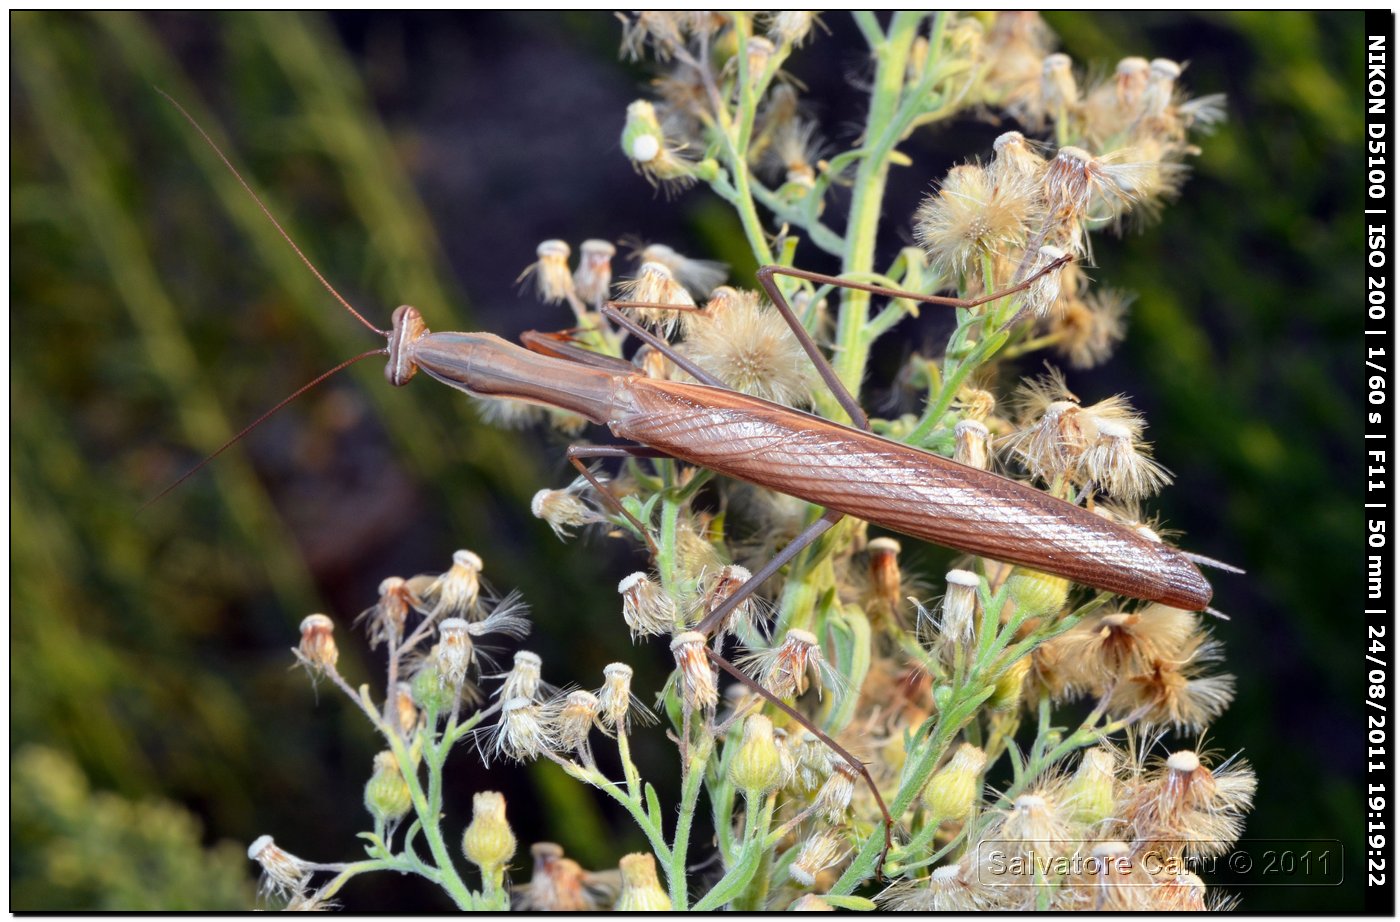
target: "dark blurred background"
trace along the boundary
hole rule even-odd
[[[348,624],[385,576],[444,570],[458,546],[478,551],[495,586],[522,589],[536,613],[535,649],[553,682],[594,686],[606,662],[632,662],[639,690],[660,687],[665,651],[630,647],[616,615],[615,580],[641,563],[636,553],[600,538],[563,544],[527,512],[534,490],[568,482],[560,435],[488,429],[457,394],[424,382],[394,393],[372,361],[302,399],[169,497],[139,513],[140,504],[248,420],[336,361],[376,345],[319,287],[156,87],[180,99],[227,149],[326,275],[374,321],[412,302],[436,329],[485,329],[505,335],[567,326],[568,317],[518,294],[514,281],[541,239],[638,236],[734,263],[737,279],[753,268],[729,209],[701,190],[668,202],[631,171],[616,143],[627,102],[646,94],[647,69],[617,62],[618,24],[604,13],[547,15],[13,15],[11,123],[11,625],[12,908],[237,907],[252,899],[244,845],[263,832],[310,860],[349,860],[375,744],[368,727],[332,692],[287,669],[299,619],[319,609]],[[1206,740],[1220,754],[1242,750],[1261,777],[1248,837],[1339,839],[1361,856],[1361,403],[1357,356],[1361,286],[1361,14],[1047,15],[1068,54],[1105,72],[1128,53],[1184,60],[1191,92],[1229,94],[1229,122],[1208,139],[1181,202],[1144,233],[1095,245],[1101,281],[1138,292],[1127,343],[1105,367],[1069,379],[1086,400],[1124,391],[1146,412],[1159,457],[1178,475],[1157,508],[1190,549],[1246,567],[1249,576],[1213,576],[1237,699]],[[632,826],[550,768],[485,771],[464,756],[450,779],[448,814],[461,825],[472,790],[504,789],[521,840],[556,839],[587,866],[602,867],[643,844]],[[792,64],[829,136],[848,145],[862,116],[863,47],[843,14],[826,15],[828,27]],[[919,197],[954,161],[987,153],[999,127],[969,117],[914,139],[890,189],[884,247],[893,254]],[[1362,876],[1353,860],[1341,889],[1258,888],[1241,893],[1245,909],[1359,909]],[[343,895],[352,908],[447,908],[432,888],[398,877],[358,880]],[[928,314],[880,357],[872,398],[911,343],[940,341],[948,329]],[[674,751],[656,739],[639,742],[643,770],[674,803]],[[342,666],[352,681],[376,681],[381,667],[344,631]],[[930,547],[913,556],[935,574],[947,555]]]

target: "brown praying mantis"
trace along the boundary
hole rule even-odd
[[[660,309],[667,305],[608,301],[600,313],[655,349],[694,379],[694,383],[647,377],[630,361],[589,351],[561,336],[525,333],[521,347],[489,333],[431,332],[417,309],[404,305],[393,311],[391,330],[380,330],[348,303],[314,266],[201,126],[174,99],[169,99],[215,151],[318,280],[362,325],[387,338],[387,345],[348,360],[295,392],[184,476],[190,476],[262,421],[311,387],[350,364],[373,355],[387,355],[386,378],[399,387],[420,372],[475,397],[523,400],[576,413],[632,444],[611,446],[573,445],[566,457],[597,490],[599,497],[651,544],[650,531],[603,486],[586,462],[596,459],[658,458],[678,460],[804,500],[822,509],[822,514],[692,628],[710,638],[760,586],[845,516],[961,551],[1038,570],[1116,594],[1194,611],[1207,608],[1212,590],[1189,555],[1030,486],[874,434],[868,418],[795,313],[776,280],[779,275],[894,298],[967,309],[1008,297],[1064,266],[1071,256],[1056,259],[1007,289],[968,299],[898,290],[775,265],[759,269],[758,281],[851,421],[850,426],[736,392],[623,313],[626,308]],[[800,712],[737,669],[714,648],[705,648],[710,660],[808,729],[865,779],[884,817],[887,850],[893,820],[866,766]]]

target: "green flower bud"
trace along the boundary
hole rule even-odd
[[[1032,616],[1045,617],[1059,612],[1067,601],[1070,585],[1068,580],[1033,570],[1018,567],[1013,571],[1006,584],[1010,595],[1020,607]]]
[[[1026,677],[1031,665],[1031,657],[1027,654],[1011,664],[997,681],[993,693],[986,704],[991,710],[1004,711],[1013,709],[1020,704]]]
[[[1116,797],[1115,773],[1117,760],[1113,752],[1103,748],[1096,748],[1083,752],[1079,766],[1066,789],[1064,798],[1073,822],[1092,826],[1112,816],[1114,812]]]
[[[626,122],[621,139],[622,148],[628,157],[639,164],[650,164],[662,154],[665,148],[664,134],[652,103],[645,100],[638,100],[628,105]]]
[[[614,909],[620,912],[652,912],[671,911],[673,907],[668,895],[659,883],[654,856],[648,853],[634,853],[623,857],[619,864],[622,880],[622,888]]]
[[[779,787],[782,782],[782,759],[774,737],[773,725],[767,717],[755,714],[746,718],[742,742],[730,765],[730,777],[734,784],[751,799],[763,796]]]
[[[498,792],[481,792],[473,796],[473,820],[464,833],[462,848],[467,859],[480,868],[484,877],[498,875],[516,851],[516,839],[506,819],[504,797]]]
[[[378,821],[387,822],[397,821],[408,813],[412,805],[409,786],[400,769],[394,753],[384,750],[375,756],[373,773],[365,788],[364,797],[366,808]]]
[[[452,706],[453,690],[447,687],[441,678],[441,674],[434,664],[435,654],[430,654],[411,681],[411,692],[413,699],[423,710],[440,714]]]
[[[933,775],[922,794],[922,799],[934,822],[965,817],[980,798],[981,776],[987,761],[986,753],[980,748],[964,743],[955,752],[949,761]]]

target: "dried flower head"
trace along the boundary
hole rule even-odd
[[[1170,473],[1150,457],[1150,445],[1139,440],[1134,426],[1114,419],[1100,419],[1096,421],[1097,436],[1085,451],[1078,467],[1085,477],[1110,495],[1123,500],[1136,501],[1155,493],[1172,479]]]
[[[780,10],[767,13],[767,33],[772,40],[780,44],[788,44],[798,48],[809,35],[817,21],[816,11],[802,11]]]
[[[977,591],[982,582],[976,574],[966,570],[955,569],[946,573],[947,591],[943,599],[938,629],[940,641],[951,648],[964,648],[973,641],[977,629],[976,613],[978,606]]]
[[[443,684],[454,689],[463,687],[470,671],[475,664],[476,655],[470,629],[470,623],[460,618],[449,618],[443,620],[439,626],[439,642],[433,649],[434,664]]]
[[[502,701],[520,698],[543,701],[544,697],[553,691],[553,687],[542,681],[542,660],[538,655],[530,651],[521,650],[514,654],[512,668],[502,676],[492,676],[504,679],[496,694],[497,698]]]
[[[584,241],[580,246],[580,259],[573,276],[574,287],[579,298],[588,304],[598,308],[608,297],[612,278],[612,268],[611,261],[616,252],[616,247],[606,240],[590,239]]]
[[[676,620],[676,607],[674,602],[657,581],[641,571],[626,576],[618,583],[618,591],[623,597],[623,616],[634,641],[640,637],[666,634],[674,627]]]
[[[628,732],[634,720],[643,724],[655,723],[658,719],[631,691],[633,668],[623,663],[612,663],[604,667],[604,683],[597,693],[600,704],[600,725],[609,733]]]
[[[882,905],[891,910],[906,912],[978,912],[993,908],[993,893],[976,871],[969,872],[964,862],[934,868],[927,879],[898,882],[889,888],[877,898]]]
[[[843,822],[850,808],[859,775],[856,769],[843,758],[833,753],[828,753],[830,771],[814,800],[816,812],[833,824]]]
[[[990,466],[990,456],[988,447],[989,431],[986,425],[974,419],[963,419],[954,426],[954,460],[980,470],[987,470]]]
[[[706,636],[698,632],[688,631],[675,636],[671,644],[671,650],[676,663],[677,673],[682,699],[687,709],[691,711],[705,710],[713,711],[718,705],[718,690],[714,673],[705,650]]]
[[[878,537],[869,541],[866,547],[868,557],[867,576],[870,589],[871,603],[868,607],[891,617],[895,616],[905,595],[899,563],[899,558],[902,548],[897,540],[887,537]]]
[[[541,703],[525,697],[506,699],[501,706],[501,715],[496,725],[485,730],[486,743],[480,750],[484,762],[493,757],[502,757],[519,762],[531,761],[557,748],[558,744],[551,729],[545,709]]]
[[[572,529],[605,522],[606,518],[594,510],[581,496],[592,487],[586,478],[580,476],[562,490],[542,489],[535,494],[531,502],[531,511],[534,516],[545,521],[559,538],[564,539],[572,536]]]
[[[399,577],[389,577],[382,581],[379,587],[379,600],[375,605],[361,613],[357,621],[368,621],[368,632],[371,648],[385,642],[395,645],[402,641],[409,611],[421,603],[406,581]]]
[[[537,297],[546,304],[558,303],[575,296],[574,282],[569,266],[571,251],[569,244],[562,240],[553,239],[544,241],[538,245],[536,250],[537,260],[522,271],[517,281],[521,281],[533,275]]]
[[[805,693],[811,684],[820,696],[824,688],[839,693],[844,689],[844,678],[825,658],[815,635],[803,629],[792,629],[784,637],[782,642],[766,650],[756,651],[745,656],[737,663],[760,685],[778,698],[793,698]]]
[[[562,747],[585,755],[585,760],[591,760],[588,750],[588,737],[591,730],[600,723],[601,705],[597,696],[588,691],[574,690],[553,705],[556,712],[555,734]]]
[[[669,336],[678,324],[677,312],[695,310],[695,302],[684,286],[678,281],[670,268],[659,262],[643,262],[639,268],[636,277],[622,282],[618,287],[620,301],[654,305],[659,307],[626,308],[627,313],[640,323],[656,329]]]
[[[694,616],[695,623],[702,623],[734,595],[753,576],[747,568],[737,565],[727,565],[704,575],[697,610]],[[756,599],[751,594],[726,615],[722,623],[713,627],[710,632],[717,636],[728,634],[740,636],[751,636],[757,629],[759,607]]]
[[[566,857],[563,848],[553,842],[539,842],[531,846],[533,869],[529,884],[517,892],[513,907],[518,910],[541,912],[598,911],[607,906],[611,906],[616,897],[617,886],[602,875],[589,873],[575,861]]]
[[[800,886],[811,887],[816,884],[818,876],[823,872],[838,865],[845,857],[849,850],[845,842],[845,835],[837,829],[823,828],[803,841],[797,857],[789,867],[789,876]]]
[[[1051,245],[1040,246],[1028,276],[1035,280],[1028,286],[1023,297],[1023,304],[1026,312],[1037,317],[1043,318],[1052,314],[1056,306],[1060,303],[1064,280],[1069,273],[1071,264],[1067,264],[1059,269],[1051,270],[1049,267],[1066,256],[1066,251]]]
[[[651,244],[641,248],[636,257],[642,263],[655,263],[666,267],[677,282],[696,298],[706,297],[718,286],[722,285],[729,273],[729,267],[723,262],[696,259],[684,256],[669,246],[661,244]],[[636,298],[636,300],[654,300],[649,298]]]
[[[1042,63],[1041,80],[1041,105],[1046,113],[1057,121],[1061,121],[1076,110],[1080,103],[1079,88],[1073,72],[1071,60],[1068,55],[1061,53],[1046,55]]]
[[[265,894],[289,897],[299,894],[307,887],[313,869],[310,864],[278,847],[270,835],[264,835],[257,838],[248,848],[248,857],[259,864],[262,869],[261,891]]]
[[[480,557],[470,550],[462,549],[453,553],[451,567],[432,581],[422,592],[420,597],[422,610],[430,620],[451,616],[469,618],[476,612],[482,589],[481,574],[484,566]]]
[[[314,674],[320,673],[334,668],[338,660],[338,649],[333,636],[334,622],[327,615],[317,613],[307,616],[300,624],[300,642],[298,647],[293,651],[301,662]]]
[[[1028,186],[1033,189],[1038,189],[1048,164],[1033,145],[1020,131],[1008,131],[997,137],[993,143],[994,158],[989,168],[993,182],[999,186],[1005,184],[1014,187]]]

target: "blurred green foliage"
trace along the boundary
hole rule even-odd
[[[442,569],[458,545],[480,551],[497,586],[522,588],[538,613],[534,648],[558,677],[579,680],[624,656],[638,668],[638,687],[660,687],[663,657],[621,643],[610,585],[636,560],[603,542],[562,545],[526,513],[533,490],[565,481],[557,437],[498,433],[479,424],[463,400],[424,384],[392,393],[370,362],[294,405],[167,499],[143,511],[140,504],[247,420],[323,369],[374,344],[326,295],[187,123],[151,87],[177,97],[226,148],[328,277],[379,323],[404,299],[424,308],[434,328],[483,328],[506,334],[563,322],[508,295],[539,238],[675,233],[719,249],[734,235],[727,213],[698,194],[660,202],[614,150],[623,109],[647,75],[615,63],[616,26],[606,15],[441,17],[16,13],[12,16],[11,257],[12,750],[41,741],[125,803],[161,795],[191,805],[218,839],[272,833],[292,851],[328,861],[350,857],[371,740],[351,713],[286,670],[297,620],[319,605],[347,624],[384,576]],[[1354,368],[1360,297],[1361,14],[1074,14],[1048,16],[1073,58],[1106,66],[1126,53],[1186,59],[1192,91],[1228,93],[1230,122],[1210,138],[1181,200],[1159,224],[1096,253],[1104,282],[1138,292],[1127,344],[1110,365],[1070,381],[1085,397],[1125,391],[1146,411],[1161,457],[1179,476],[1160,509],[1192,549],[1245,566],[1250,576],[1217,578],[1217,605],[1236,617],[1218,628],[1241,690],[1209,742],[1252,759],[1261,790],[1246,836],[1360,838],[1360,699],[1352,642],[1360,598],[1360,399]],[[50,899],[26,886],[107,837],[124,860],[156,862],[195,829],[145,837],[73,823],[78,808],[47,806],[14,822],[12,872],[35,908],[185,906],[246,894],[226,866],[194,884],[196,852],[168,880],[191,880],[190,889],[135,892],[105,875]],[[487,786],[512,785],[511,820],[596,866],[615,860],[631,830],[565,785],[532,782],[467,770],[449,802]],[[838,125],[848,78],[862,66],[839,13],[827,15],[834,32],[797,61],[825,121]],[[915,144],[890,200],[910,203],[989,127],[975,124]],[[1246,909],[1359,907],[1359,874],[1350,866],[1344,890],[1271,889],[1243,894]],[[346,896],[356,908],[406,907],[392,883]],[[648,776],[669,775],[664,746],[637,753]],[[348,675],[371,675],[347,637]]]
[[[244,848],[228,841],[204,849],[200,822],[185,809],[157,799],[131,801],[109,793],[94,792],[70,756],[44,747],[27,745],[11,758],[11,838],[28,846],[11,854],[11,910],[245,910],[254,904],[254,889]]]

